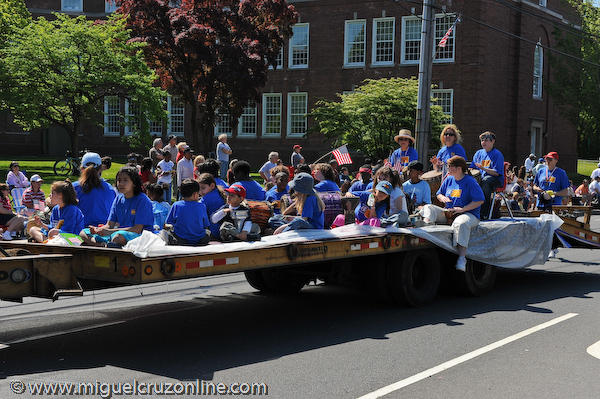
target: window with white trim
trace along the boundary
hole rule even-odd
[[[392,18],[379,18],[373,19],[373,34],[372,57],[372,65],[394,65],[394,48],[395,26],[395,18],[391,17]]]
[[[185,104],[180,96],[168,96],[167,100],[168,120],[168,135],[184,136],[185,118]]]
[[[214,136],[217,137],[222,134],[227,134],[228,137],[232,137],[232,132],[231,119],[230,114],[218,111],[217,111],[215,115],[215,119]]]
[[[344,52],[344,66],[364,66],[366,57],[366,20],[349,20],[345,21]]]
[[[275,69],[279,70],[283,68],[283,61],[284,51],[282,46],[276,58],[276,67]],[[274,69],[272,65],[269,65],[268,69],[272,70]]]
[[[150,135],[155,136],[162,136],[162,134],[163,126],[162,121],[158,121],[150,120],[149,123],[149,131]]]
[[[61,0],[61,11],[78,12],[83,12],[83,0]]]
[[[262,135],[265,137],[281,137],[281,102],[282,98],[281,93],[263,93],[262,112]]]
[[[303,69],[308,68],[309,60],[309,23],[300,23],[302,24],[297,24],[292,27],[293,35],[289,41],[289,54],[288,67],[291,69]]]
[[[256,137],[257,129],[257,109],[255,100],[250,100],[247,106],[245,106],[239,120],[238,125],[238,137]]]
[[[132,101],[129,99],[125,99],[125,112],[126,122],[124,133],[127,136],[132,134],[141,130],[141,114],[139,106],[136,102]]]
[[[431,103],[434,105],[438,105],[441,107],[443,112],[447,115],[447,120],[446,118],[447,123],[452,123],[453,117],[453,89],[432,89],[432,97],[438,100]]]
[[[115,96],[108,96],[104,98],[104,136],[120,136],[120,102],[119,97]]]
[[[547,0],[539,0],[538,4],[543,7],[547,7]]]
[[[420,48],[422,21],[418,16],[404,16],[402,22],[401,64],[418,64],[420,59]],[[452,14],[439,14],[435,16],[434,33],[434,38],[435,54],[434,63],[441,63],[454,62],[455,54],[455,39],[456,25],[446,41],[446,46],[442,48],[438,47],[439,43],[456,19],[456,15]]]
[[[543,48],[539,45],[535,47],[534,54],[533,79],[533,98],[540,99],[542,98],[543,71]]]
[[[305,135],[307,128],[307,104],[308,94],[296,92],[294,93],[288,93],[287,122],[287,137],[302,137]]]
[[[105,13],[107,13],[107,14],[115,12],[117,9],[116,1],[114,0],[105,0]]]

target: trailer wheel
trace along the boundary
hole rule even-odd
[[[309,280],[304,276],[296,274],[288,270],[272,269],[266,269],[261,271],[261,275],[266,289],[260,291],[276,294],[295,294],[299,292]]]
[[[468,260],[465,273],[457,272],[456,273],[464,274],[462,279],[463,283],[463,292],[468,295],[473,296],[481,296],[491,292],[494,287],[496,278],[496,267],[480,262],[472,260]]]
[[[246,279],[250,286],[251,286],[259,291],[263,292],[267,292],[267,287],[265,283],[260,270],[252,270],[248,271],[245,271],[244,274]]]
[[[423,251],[410,251],[405,254],[401,263],[394,259],[393,254],[389,259],[387,267],[388,271],[388,281],[390,294],[394,302],[398,304],[405,304],[416,307],[432,302],[436,296],[440,283],[440,263],[436,251]]]

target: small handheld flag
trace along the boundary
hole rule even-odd
[[[352,164],[352,161],[346,145],[344,145],[332,151],[332,153],[336,160],[339,165],[350,164]]]

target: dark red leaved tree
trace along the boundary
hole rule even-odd
[[[134,40],[149,43],[144,50],[147,63],[159,75],[161,86],[174,94],[180,94],[191,110],[192,144],[198,150],[201,143],[206,152],[212,148],[212,131],[217,110],[228,113],[233,121],[237,120],[249,100],[255,99],[267,80],[268,65],[274,65],[281,47],[292,32],[291,26],[297,21],[297,11],[284,0],[142,0],[117,0],[118,11],[129,16],[128,25]]]

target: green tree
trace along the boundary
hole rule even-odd
[[[49,21],[41,17],[20,30],[13,36],[10,45],[0,51],[0,58],[4,59],[9,80],[8,89],[4,91],[2,97],[17,123],[25,129],[31,129],[59,125],[69,134],[72,151],[77,152],[79,145],[79,137],[84,121],[99,119],[97,115],[103,111],[104,96],[128,97],[137,106],[136,119],[122,118],[124,124],[134,125],[135,130],[148,129],[147,119],[160,120],[167,116],[163,108],[162,97],[167,94],[161,89],[153,85],[157,77],[144,61],[142,50],[145,44],[140,42],[130,42],[130,34],[125,28],[125,18],[116,13],[106,21],[88,21],[83,16],[74,18],[61,14],[54,14],[57,20]]]
[[[309,133],[313,134],[317,132],[323,134],[336,146],[346,143],[352,149],[380,159],[385,159],[397,146],[392,138],[403,128],[413,129],[415,125],[418,90],[418,81],[414,78],[385,78],[376,80],[367,80],[352,93],[339,95],[341,101],[333,101],[319,100],[310,115],[316,122]],[[431,109],[431,117],[432,131],[439,131],[446,118],[440,106],[433,105]],[[439,146],[439,140],[434,137],[432,142]]]
[[[555,29],[552,34],[556,42],[555,48],[563,52],[580,58],[585,62],[578,62],[572,58],[559,54],[550,53],[549,57],[552,75],[547,84],[547,89],[563,115],[576,126],[578,134],[578,154],[583,157],[591,157],[596,158],[600,152],[600,20],[600,8],[590,3],[579,0],[563,0],[576,10],[581,22],[581,29]]]

